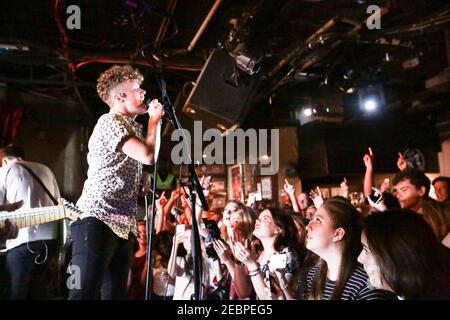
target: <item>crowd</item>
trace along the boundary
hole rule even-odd
[[[77,204],[82,216],[70,225],[71,249],[69,273],[73,275],[80,270],[80,280],[67,293],[68,299],[144,299],[147,283],[153,299],[167,299],[188,300],[194,297],[196,281],[200,281],[200,298],[207,300],[255,300],[330,299],[357,300],[390,299],[450,299],[450,208],[450,177],[438,177],[431,182],[423,172],[410,166],[400,153],[397,163],[399,171],[392,177],[387,177],[380,186],[374,184],[374,151],[370,148],[362,160],[366,169],[362,186],[364,201],[354,201],[349,193],[348,181],[343,179],[340,196],[324,198],[319,187],[296,196],[294,184],[286,176],[284,188],[290,200],[278,207],[249,197],[245,202],[231,200],[223,207],[205,211],[196,203],[192,205],[184,188],[175,186],[173,177],[164,181],[170,170],[156,177],[164,187],[155,203],[155,225],[150,248],[145,221],[137,221],[137,206],[144,164],[153,164],[158,152],[158,139],[163,107],[156,99],[148,107],[144,104],[145,92],[140,87],[144,77],[129,66],[113,66],[99,76],[97,87],[98,94],[110,108],[110,112],[100,117],[89,141],[88,171],[82,194]],[[15,299],[66,297],[62,291],[50,296],[43,288],[60,277],[61,268],[55,272],[47,272],[53,264],[58,233],[56,222],[17,226],[14,219],[4,218],[0,230],[1,241],[6,241],[6,263],[9,285],[8,298]],[[0,170],[0,208],[2,212],[56,206],[59,190],[52,172],[44,165],[23,160],[23,152],[12,145],[2,149],[2,166]],[[200,277],[195,277],[194,269],[193,228],[196,224],[200,229]],[[210,178],[204,176],[201,181],[205,198],[212,200]],[[133,119],[140,114],[148,114],[147,132]],[[432,184],[437,199],[428,195]],[[149,251],[152,257],[151,268],[146,262]],[[36,281],[40,285],[38,293],[34,290]]]

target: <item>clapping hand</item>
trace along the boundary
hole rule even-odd
[[[216,252],[222,263],[226,263],[227,262],[232,261],[232,252],[229,246],[223,241],[219,239],[213,242],[213,246]]]
[[[239,242],[234,242],[233,247],[233,251],[235,258],[246,265],[256,264],[257,259],[256,257],[256,253],[246,248],[245,247],[244,245]]]

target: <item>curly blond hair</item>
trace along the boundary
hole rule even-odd
[[[140,85],[143,81],[143,77],[141,73],[137,70],[133,69],[130,65],[125,65],[121,66],[119,65],[115,65],[103,72],[99,77],[97,81],[97,92],[100,97],[106,104],[111,105],[110,98],[110,94],[112,90],[125,81],[130,80],[137,81]]]

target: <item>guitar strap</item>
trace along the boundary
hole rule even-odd
[[[31,169],[23,164],[19,163],[16,164],[18,164],[27,170],[35,179],[41,186],[55,205],[58,205],[58,202],[41,180]]]

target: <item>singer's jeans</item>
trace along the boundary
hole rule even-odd
[[[92,217],[88,217],[71,224],[71,233],[73,241],[71,268],[71,274],[67,282],[70,290],[69,295],[69,300],[111,300],[126,299],[128,274],[133,253],[133,249],[135,238],[131,235],[128,240],[123,239],[114,234],[110,228],[98,219]]]

